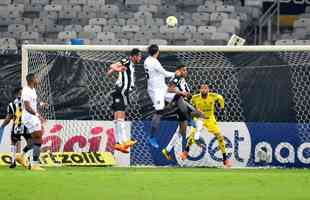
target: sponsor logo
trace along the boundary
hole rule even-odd
[[[68,165],[71,166],[110,166],[115,165],[115,161],[113,155],[109,152],[85,152],[79,153],[71,152],[67,152],[65,153],[42,153],[40,157],[40,159],[42,166]],[[10,165],[12,157],[8,154],[0,154],[0,165]]]
[[[113,126],[113,122],[109,123],[98,123],[92,122],[92,124],[85,122],[81,121],[77,121],[74,123],[75,127],[65,124],[65,121],[55,121],[49,123],[50,127],[47,128],[44,134],[43,139],[43,145],[42,147],[43,151],[60,152],[109,152],[114,153],[115,136]]]
[[[111,152],[115,157],[117,163],[127,167],[130,163],[130,154],[122,154],[114,151],[115,140],[114,121],[99,121],[91,120],[93,121],[81,120],[48,120],[44,125],[44,132],[43,139],[42,152],[61,152]],[[2,142],[3,145],[0,145],[0,152],[5,153],[10,152],[10,126],[6,126],[4,136]],[[126,127],[128,128],[126,132],[130,134],[130,126],[131,122],[125,122],[129,124]],[[21,146],[25,146],[25,142],[23,139]]]
[[[254,155],[256,164],[257,163],[261,163],[270,164],[274,161],[276,161],[282,164],[292,164],[298,161],[302,163],[303,164],[310,164],[310,158],[309,154],[310,150],[310,143],[306,142],[307,143],[303,143],[298,146],[298,144],[295,148],[293,145],[288,142],[282,142],[277,144],[274,149],[273,149],[271,144],[265,141],[263,141],[258,143],[255,147],[255,155]]]
[[[239,122],[232,122],[230,123],[220,122],[219,125],[224,138],[225,143],[228,157],[232,162],[234,167],[242,167],[246,166],[250,158],[251,152],[251,140],[250,136],[249,131],[245,123]],[[174,147],[174,151],[176,159],[179,165],[184,166],[222,166],[223,159],[222,154],[219,147],[218,142],[214,135],[212,133],[208,133],[208,131],[205,127],[202,132],[202,139],[206,146],[203,148],[195,144],[191,146],[188,160],[183,161],[179,158],[179,154],[182,150],[181,141],[177,142]],[[189,129],[188,134],[189,136]]]

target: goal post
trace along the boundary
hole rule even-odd
[[[260,123],[273,122],[296,123],[298,127],[298,136],[301,141],[310,141],[309,127],[310,117],[310,105],[306,97],[310,97],[310,46],[160,46],[160,61],[167,70],[174,71],[177,65],[184,64],[188,67],[189,73],[187,79],[190,88],[193,93],[198,93],[200,85],[206,83],[210,86],[212,91],[222,94],[225,99],[225,114],[219,117],[219,121],[230,122],[249,122]],[[78,120],[101,121],[113,121],[113,112],[110,108],[111,98],[111,92],[114,86],[115,77],[106,77],[106,71],[111,63],[117,61],[128,54],[134,48],[139,48],[146,56],[147,46],[90,45],[22,45],[22,85],[26,85],[25,78],[28,72],[37,72],[41,81],[38,91],[39,99],[50,102],[49,108],[41,110],[45,117],[51,120],[70,120],[69,127],[77,127],[80,132],[88,132],[87,122],[82,123]],[[136,66],[136,83],[137,89],[130,95],[131,105],[127,111],[131,127],[131,136],[139,141],[130,154],[130,164],[135,165],[155,165],[159,159],[157,154],[147,143],[149,122],[153,112],[152,105],[146,91],[146,80],[142,63]],[[94,150],[90,143],[95,144],[95,139],[89,138],[84,146],[72,145],[74,151]],[[205,161],[193,163],[194,166],[203,166],[207,165]],[[164,137],[160,137],[162,147],[169,141]],[[190,154],[194,156],[199,154],[201,149],[197,148]],[[53,148],[64,152],[65,143],[61,147]],[[63,135],[66,141],[71,139],[71,135]],[[104,149],[114,151],[106,145]],[[174,116],[168,116],[169,119],[174,119]],[[234,156],[233,151],[230,156]]]

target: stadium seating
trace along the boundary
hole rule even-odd
[[[183,45],[206,44],[225,44],[228,40],[231,34],[240,34],[242,37],[243,31],[252,19],[257,19],[261,14],[261,6],[251,2],[246,7],[240,7],[236,0],[227,3],[220,0],[145,0],[117,0],[113,1],[93,0],[0,0],[0,36],[5,37],[11,37],[11,39],[16,41],[15,46],[22,43],[25,40],[35,43],[64,43],[71,38],[80,37],[92,44],[131,44],[148,44],[151,42],[157,42],[160,44],[179,44]],[[168,28],[165,24],[165,20],[168,15],[173,15],[177,17],[178,21],[178,26],[174,28]],[[296,22],[296,33],[302,35],[302,31],[307,24],[308,19],[304,18]]]

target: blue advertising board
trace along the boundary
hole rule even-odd
[[[310,125],[293,123],[255,123],[233,122],[218,122],[224,137],[228,155],[234,167],[293,167],[306,168],[310,166],[310,146],[309,133],[307,127],[310,127]],[[206,128],[203,129],[202,137],[207,147],[203,148],[196,145],[192,145],[190,151],[188,159],[184,161],[179,158],[179,154],[181,151],[181,141],[176,141],[170,154],[174,157],[173,161],[169,161],[164,158],[161,151],[170,141],[174,134],[178,134],[177,123],[174,121],[163,121],[161,124],[160,134],[156,135],[160,145],[159,149],[150,148],[153,161],[155,165],[169,165],[192,166],[222,166],[222,156],[216,139],[213,134],[208,132]],[[149,121],[144,122],[145,133],[148,132],[150,125]]]

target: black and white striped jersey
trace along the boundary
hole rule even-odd
[[[8,115],[12,115],[13,117],[14,122],[12,128],[12,133],[17,134],[24,134],[25,129],[22,123],[22,103],[21,98],[17,98],[12,102],[10,102],[7,108],[7,111]]]
[[[174,77],[170,80],[170,83],[175,84],[177,88],[178,91],[181,92],[188,92],[189,94],[190,90],[186,81],[185,78],[178,76],[176,76]]]
[[[135,85],[135,79],[134,72],[135,74],[134,66],[133,62],[129,59],[127,58],[123,58],[120,62],[127,68],[125,71],[121,72],[119,72],[118,78],[116,82],[116,89],[121,91],[123,93],[132,91]]]

